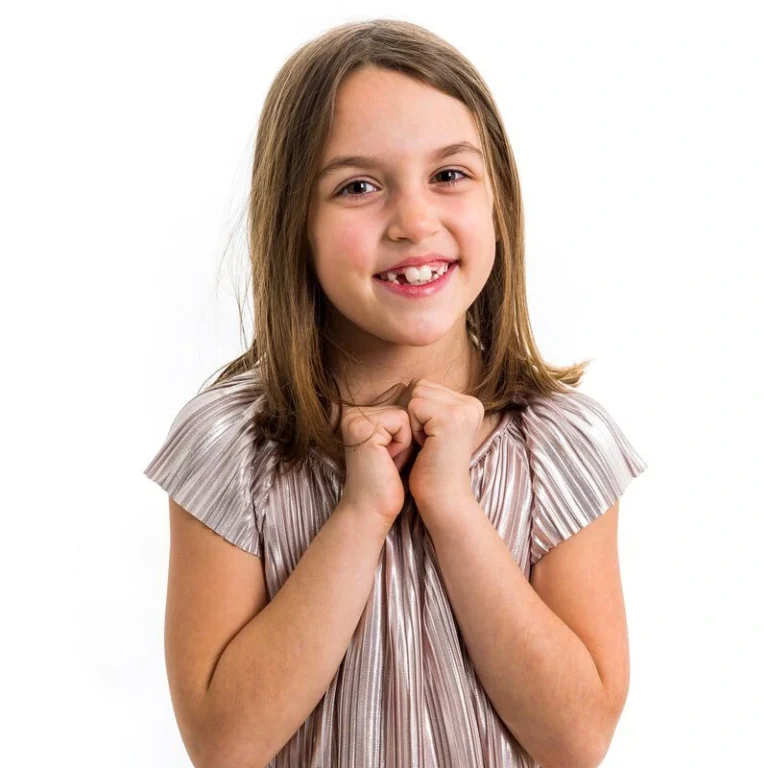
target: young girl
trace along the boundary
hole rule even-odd
[[[479,73],[453,47],[421,27],[401,21],[376,20],[339,26],[295,52],[283,66],[265,100],[255,151],[249,224],[255,328],[252,347],[180,410],[162,447],[144,472],[170,495],[171,541],[165,646],[171,696],[183,740],[195,766],[300,768],[597,766],[608,748],[628,691],[628,646],[616,548],[618,497],[646,465],[599,402],[575,389],[587,363],[561,369],[543,363],[532,338],[525,296],[522,205],[515,162],[498,110]]]

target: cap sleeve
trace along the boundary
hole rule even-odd
[[[265,464],[267,445],[257,448],[254,415],[261,401],[252,378],[241,374],[220,385],[216,385],[196,395],[184,405],[174,420],[164,443],[144,471],[145,475],[169,494],[174,500],[195,517],[232,544],[254,555],[263,557],[263,498],[269,478]]]
[[[523,429],[529,456],[533,494],[531,537],[531,565],[535,564],[542,556],[608,510],[623,493],[631,479],[642,473],[647,467],[608,412],[593,398],[581,392],[573,391],[534,398],[522,413]]]

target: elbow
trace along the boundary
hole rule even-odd
[[[239,760],[235,762],[226,761],[222,762],[215,760],[208,762],[199,764],[201,768],[265,768],[268,764],[259,759],[250,758],[247,760]],[[195,762],[195,768],[198,768],[198,764]]]
[[[611,740],[611,736],[603,728],[601,731],[583,732],[580,738],[573,741],[566,747],[556,754],[540,755],[539,762],[542,768],[598,768],[606,757]]]
[[[582,716],[577,722],[576,727],[572,726],[560,734],[561,738],[553,739],[552,734],[535,746],[522,743],[532,758],[543,768],[598,768],[606,757],[624,704],[612,707],[603,699],[600,707],[595,709],[593,717]],[[506,719],[504,722],[512,733],[515,733]]]
[[[207,728],[201,732],[202,738],[197,739],[193,749],[187,749],[194,768],[266,768],[272,757],[265,757],[265,751],[262,744],[255,743],[253,739],[246,740],[227,733],[219,729]]]
[[[586,739],[576,746],[566,760],[557,764],[556,768],[598,768],[606,757],[611,740],[611,735],[606,733],[605,729],[601,729],[598,733],[593,733],[592,738]]]
[[[602,728],[594,730],[589,738],[583,738],[573,745],[569,753],[554,762],[545,764],[544,768],[597,768],[601,765],[607,754],[612,738],[613,728]]]
[[[245,756],[241,753],[236,754],[217,752],[201,756],[198,761],[193,761],[194,768],[266,768],[269,762],[258,756],[252,754]]]
[[[571,741],[568,745],[562,743],[557,750],[551,742],[544,749],[538,748],[526,747],[529,754],[541,768],[598,768],[607,754],[607,744],[597,739],[589,739],[583,738],[575,742]]]
[[[569,766],[573,766],[576,768],[598,768],[603,761],[607,753],[608,749],[607,745],[600,743],[588,752],[582,754],[576,762],[569,763]]]
[[[605,753],[599,754],[595,753],[586,757],[582,755],[578,756],[570,755],[565,757],[561,756],[557,758],[539,760],[538,762],[541,768],[598,768],[605,756]]]
[[[577,754],[574,750],[565,755],[561,755],[540,761],[541,768],[597,768],[603,762],[608,750],[601,747],[597,747],[588,751],[581,749]]]
[[[252,747],[248,749],[241,745],[234,747],[208,744],[207,749],[198,753],[198,759],[193,761],[194,768],[266,768],[269,762],[260,751]]]

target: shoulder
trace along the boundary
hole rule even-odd
[[[232,377],[223,382],[204,388],[188,400],[180,409],[171,426],[171,431],[175,430],[187,423],[193,422],[197,425],[210,425],[242,419],[254,414],[263,400],[259,377],[256,371],[248,371]]]
[[[606,511],[624,491],[632,479],[646,470],[647,466],[613,416],[596,398],[579,391],[535,396],[521,413],[521,425],[529,462],[533,494],[533,535],[532,557],[534,562],[545,553]]]
[[[547,395],[539,395],[531,399],[529,405],[522,413],[522,422],[526,439],[530,445],[539,448],[554,443],[562,447],[578,449],[580,447],[587,449],[591,446],[604,449],[617,447],[626,449],[629,445],[617,422],[605,407],[595,398],[581,391],[573,390],[563,393],[555,393]]]
[[[145,475],[162,488],[185,509],[235,544],[255,554],[261,554],[260,531],[265,497],[272,479],[276,456],[273,444],[262,439],[255,422],[256,413],[265,404],[257,373],[249,371],[198,392],[181,407],[174,419],[163,443],[144,471]]]
[[[198,469],[201,463],[222,468],[244,463],[256,458],[256,449],[262,441],[255,424],[255,416],[264,404],[264,397],[259,385],[258,375],[251,370],[198,392],[183,405],[173,420],[162,449],[154,459],[151,467],[170,459],[183,459],[187,470]]]

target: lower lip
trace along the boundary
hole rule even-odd
[[[413,298],[418,298],[431,296],[442,289],[447,283],[449,278],[457,266],[459,261],[450,264],[445,273],[431,282],[421,285],[400,284],[396,281],[383,280],[374,276],[374,281],[381,286],[395,294],[406,297]]]

